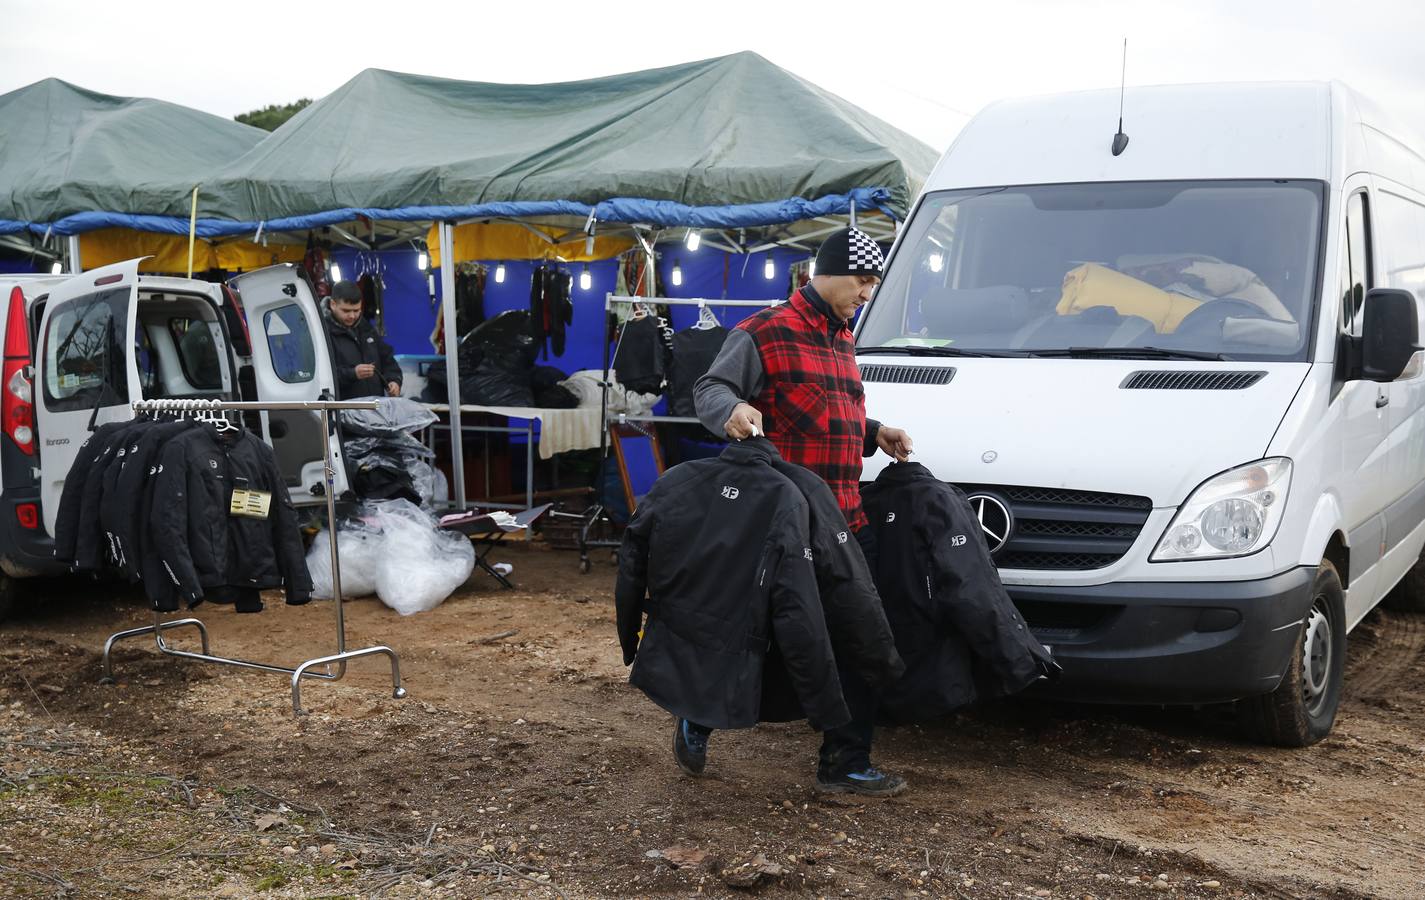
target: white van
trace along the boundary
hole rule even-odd
[[[0,507],[7,527],[0,528],[0,565],[9,578],[55,572],[52,535],[64,482],[89,431],[105,422],[133,417],[130,401],[141,399],[315,400],[335,397],[335,384],[325,332],[309,286],[294,266],[280,265],[237,276],[225,285],[190,279],[140,275],[138,259],[63,277],[26,287],[23,312],[17,314],[13,296],[7,317],[5,379],[13,380],[10,352],[19,349],[22,325],[32,352],[33,370],[16,355],[15,368],[24,376],[3,396],[6,438],[0,438],[4,481],[0,483]],[[323,438],[317,413],[301,410],[265,412],[247,419],[273,447],[296,504],[324,504]],[[330,433],[338,496],[348,488],[337,436]],[[10,431],[11,417],[34,431],[27,453]],[[9,604],[12,582],[0,583],[0,618]],[[11,414],[10,392],[14,394],[25,410]],[[32,565],[4,565],[12,555]]]
[[[869,414],[911,432],[919,461],[969,494],[1008,590],[1032,627],[1065,667],[1061,693],[1090,701],[1183,704],[1236,701],[1251,735],[1281,745],[1305,746],[1329,733],[1339,701],[1347,633],[1395,586],[1402,601],[1425,609],[1420,557],[1425,541],[1425,383],[1417,345],[1425,280],[1425,159],[1344,85],[1291,84],[1136,87],[1125,94],[1122,153],[1113,153],[1121,99],[1115,90],[1000,102],[974,117],[939,163],[893,247],[884,281],[856,328]]]

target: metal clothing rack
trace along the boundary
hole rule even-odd
[[[764,308],[781,304],[782,300],[739,300],[699,298],[676,298],[618,295],[609,292],[605,299],[605,318],[615,305],[644,305],[689,306],[701,309],[709,307],[753,307]],[[596,502],[585,514],[585,519],[580,531],[580,571],[587,574],[591,569],[587,551],[593,547],[617,547],[619,541],[591,539],[590,535],[595,527],[605,516],[602,467],[599,472]],[[614,353],[605,339],[601,382],[602,394],[600,429],[600,466],[608,457],[610,416],[608,410],[609,374]],[[642,423],[654,428],[658,423],[677,424],[695,424],[701,421],[694,417],[655,415],[629,415],[621,413],[615,415],[618,424],[631,424],[640,431],[647,432]]]
[[[390,660],[394,698],[401,699],[408,693],[401,685],[399,658],[391,648],[381,645],[348,651],[346,646],[335,511],[335,472],[330,443],[331,426],[330,415],[333,410],[370,410],[378,408],[376,401],[300,401],[240,402],[182,399],[139,400],[131,404],[135,412],[169,412],[198,415],[236,411],[312,410],[320,412],[324,465],[326,500],[333,596],[336,618],[337,653],[301,662],[296,668],[218,656],[211,653],[208,631],[200,619],[192,617],[163,621],[160,612],[155,611],[153,625],[118,632],[109,637],[103,650],[101,683],[113,683],[111,651],[116,641],[153,633],[159,652],[176,657],[291,675],[292,706],[294,715],[306,714],[301,705],[301,679],[306,678],[334,681],[345,676],[347,660],[374,655],[384,655]],[[163,632],[189,625],[198,628],[202,645],[202,653],[177,649],[164,640]],[[324,667],[324,671],[310,671],[318,666]]]

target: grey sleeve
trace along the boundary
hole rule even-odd
[[[693,395],[697,416],[706,429],[716,436],[726,436],[724,426],[736,405],[759,395],[765,386],[765,373],[759,352],[751,336],[741,329],[731,329],[721,350],[706,373],[695,383]]]

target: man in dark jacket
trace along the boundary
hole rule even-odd
[[[851,227],[829,236],[817,253],[815,277],[785,303],[751,316],[731,331],[721,352],[694,390],[697,414],[706,428],[739,440],[764,432],[786,461],[806,467],[826,481],[867,560],[875,568],[874,538],[861,507],[859,492],[862,457],[880,450],[905,461],[913,446],[905,431],[868,419],[849,323],[879,282],[884,259],[879,248],[868,234]],[[905,789],[905,779],[872,766],[870,754],[876,716],[876,691],[864,679],[842,667],[840,682],[853,720],[824,734],[816,785],[822,791],[887,796]],[[707,730],[678,723],[693,757],[706,753]]]
[[[339,399],[348,399],[366,397],[399,396],[402,382],[402,372],[392,349],[362,315],[362,294],[358,285],[351,281],[340,281],[333,285],[326,322],[338,384]]]

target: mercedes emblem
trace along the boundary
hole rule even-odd
[[[989,550],[993,554],[998,552],[1009,542],[1013,529],[1013,517],[1007,505],[996,497],[988,494],[973,494],[967,498],[972,510],[975,514]]]

